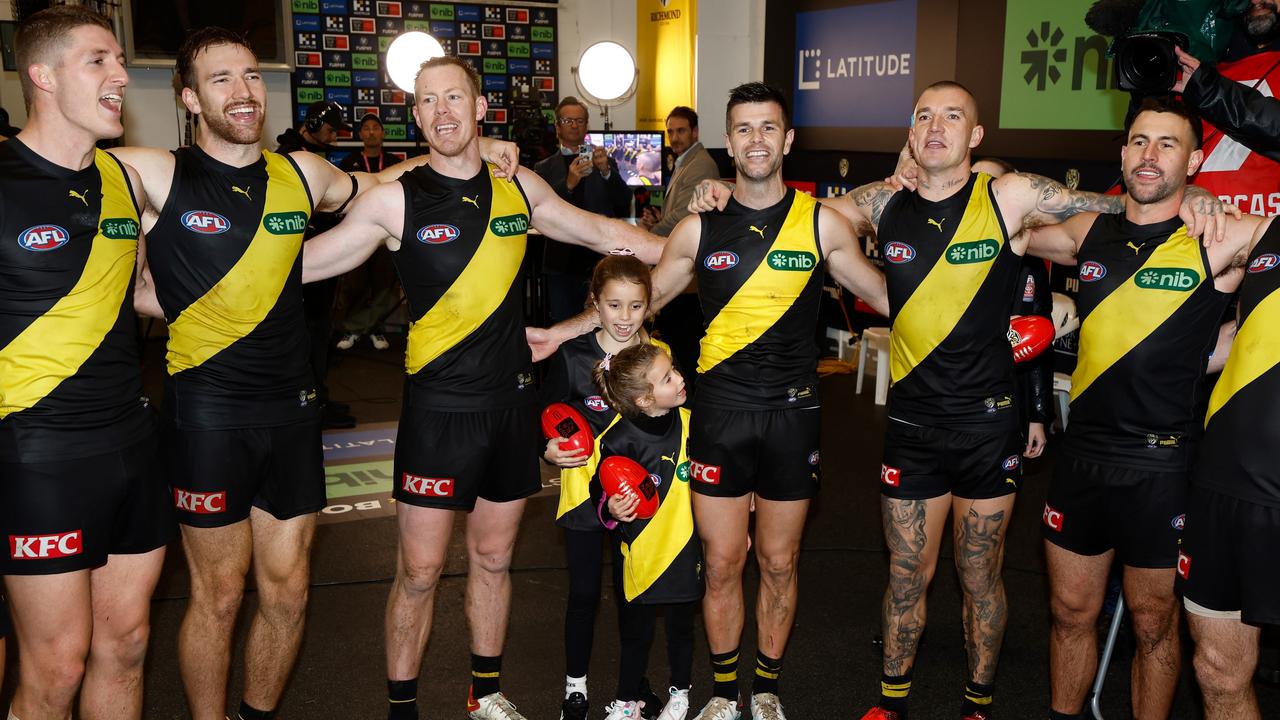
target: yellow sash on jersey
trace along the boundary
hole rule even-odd
[[[1237,332],[1225,367],[1211,395],[1205,425],[1239,391],[1280,364],[1280,333],[1275,332],[1280,325],[1280,290],[1275,290],[1263,299],[1251,312]]]
[[[139,217],[124,169],[114,158],[96,149],[94,161],[101,178],[102,198],[97,230],[81,276],[70,291],[0,350],[0,418],[33,406],[56,389],[66,379],[72,377],[97,349],[118,320],[135,272]]]
[[[959,218],[954,235],[940,258],[897,313],[891,330],[890,343],[891,378],[894,383],[899,382],[928,357],[951,333],[967,311],[1006,244],[998,209],[991,201],[989,189],[991,177],[979,172],[963,215]],[[922,235],[940,231],[932,224],[925,224],[918,232]],[[989,258],[973,261],[974,253],[984,256],[990,254]],[[995,241],[995,253],[989,253],[990,241]],[[948,218],[929,218],[940,223],[946,223]]]
[[[691,493],[688,479],[679,479],[679,468],[688,461],[687,453],[690,413],[688,409],[678,408],[681,425],[680,448],[669,488],[657,511],[637,538],[631,543],[621,543],[620,547],[624,560],[623,576],[625,597],[630,602],[649,589],[666,571],[687,545],[694,532]]]
[[[594,450],[586,465],[572,468],[562,468],[560,475],[560,494],[556,516],[558,520],[590,499],[589,484],[601,459],[599,455],[600,440],[618,421],[621,415],[615,414],[614,418],[600,433],[599,437],[595,438]],[[669,345],[660,340],[650,338],[649,343],[660,348],[670,356],[671,352]]]
[[[821,261],[814,232],[814,215],[817,211],[817,202],[805,193],[795,191],[792,205],[772,245],[756,269],[710,322],[701,343],[697,370],[704,374],[758,339],[773,326],[801,295]],[[771,257],[778,252],[812,255],[813,265],[808,271],[778,270],[771,266]]]
[[[406,369],[409,374],[415,374],[474,332],[498,309],[518,277],[526,249],[526,234],[523,229],[507,231],[509,227],[528,227],[530,209],[522,193],[515,183],[497,179],[489,168],[492,191],[492,203],[485,234],[471,259],[450,287],[422,317],[411,323],[407,341]],[[523,218],[513,221],[512,216]]]
[[[1196,291],[1208,274],[1201,255],[1199,242],[1187,236],[1185,225],[1173,233],[1166,242],[1159,246],[1136,272],[1107,296],[1090,312],[1081,325],[1077,365],[1072,377],[1071,400],[1075,400],[1107,370],[1165,323]],[[1193,285],[1166,290],[1151,284],[1177,271],[1193,271],[1199,279]]]
[[[306,222],[311,206],[305,184],[286,156],[264,151],[268,176],[263,213],[256,231],[247,249],[233,267],[205,294],[182,311],[169,325],[167,360],[170,375],[201,365],[215,355],[251,333],[276,305],[301,249]],[[287,227],[280,225],[282,215],[290,218]]]

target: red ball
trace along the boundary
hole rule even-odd
[[[558,444],[561,450],[568,451],[577,449],[589,456],[594,450],[594,437],[589,425],[581,413],[566,403],[553,403],[543,410],[541,417],[541,424],[544,435],[548,440],[563,436],[566,440]]]
[[[640,502],[636,510],[636,517],[640,519],[649,519],[657,512],[660,500],[658,488],[660,478],[651,474],[632,459],[620,456],[611,456],[604,459],[600,466],[599,473],[601,485],[606,495],[625,494],[627,488],[638,497]]]
[[[1035,358],[1043,352],[1054,342],[1055,330],[1052,320],[1038,315],[1017,316],[1011,320],[1008,336],[1012,349],[1015,362],[1025,362]]]

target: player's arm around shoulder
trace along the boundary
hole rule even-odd
[[[885,181],[876,181],[859,187],[845,194],[832,198],[824,198],[820,200],[822,204],[843,216],[853,227],[856,235],[864,236],[876,233],[884,210],[888,202],[898,190]]]
[[[1070,189],[1056,180],[1032,173],[1013,172],[994,179],[991,185],[997,206],[1010,236],[1015,236],[1025,228],[1047,226],[1061,223],[1081,213],[1116,213],[1124,211],[1125,197],[1118,195],[1107,195]]]
[[[1226,218],[1226,236],[1223,242],[1206,244],[1206,252],[1216,288],[1221,292],[1229,293],[1236,292],[1243,277],[1248,258],[1253,249],[1266,233],[1275,218],[1252,215],[1243,215],[1239,218]]]
[[[314,210],[318,212],[338,212],[346,209],[350,202],[363,193],[380,185],[373,175],[361,172],[349,173],[342,171],[323,157],[314,153],[302,150],[289,153],[289,157],[295,162],[301,171],[312,194],[315,206]]]
[[[530,204],[532,225],[553,240],[582,246],[603,254],[619,251],[628,251],[644,262],[652,265],[659,261],[666,240],[625,222],[581,210],[560,198],[545,180],[530,170],[519,174],[519,182]]]
[[[134,311],[140,315],[158,318],[163,318],[163,312],[160,306],[146,257],[145,231],[139,226],[135,264]],[[137,169],[122,160],[123,166],[128,177],[136,206],[139,210],[140,217],[145,217],[150,210],[149,203],[141,174]]]
[[[1097,212],[1086,212],[1074,216],[1062,222],[1044,225],[1027,225],[1009,241],[1014,251],[1019,254],[1028,254],[1062,265],[1075,265],[1081,245],[1098,216]]]
[[[135,192],[139,197],[140,218],[143,230],[148,231],[153,227],[167,200],[167,196],[172,183],[175,170],[174,154],[162,149],[142,147],[121,147],[107,150],[125,165]]]
[[[685,290],[694,278],[696,257],[701,238],[701,218],[695,214],[690,214],[676,224],[668,238],[661,257],[651,273],[652,285],[652,295],[649,308],[651,314],[656,312]]]
[[[305,242],[303,249],[303,282],[313,282],[342,274],[360,265],[382,244],[394,251],[399,249],[399,240],[403,231],[405,205],[403,186],[398,182],[375,186],[354,202],[342,221],[334,228]]]
[[[846,216],[827,206],[820,205],[817,210],[820,245],[824,254],[828,271],[838,283],[868,303],[879,313],[887,317],[889,313],[886,282],[883,273],[872,265],[861,248],[858,235]]]

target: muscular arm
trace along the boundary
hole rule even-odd
[[[1079,248],[1097,216],[1096,212],[1074,216],[1064,223],[1028,227],[1022,231],[1021,236],[1027,244],[1025,253],[1064,265],[1076,265]]]
[[[993,191],[1010,236],[1017,235],[1021,230],[1060,223],[1083,212],[1106,213],[1124,212],[1125,198],[1119,195],[1108,195],[1072,190],[1052,179],[1035,174],[1014,172],[1003,175],[992,182]]]
[[[582,246],[603,254],[624,250],[632,252],[643,262],[654,264],[660,259],[664,243],[663,239],[625,222],[608,218],[581,210],[562,200],[543,179],[534,172],[525,172],[519,180],[532,209],[531,224],[552,239]]]
[[[840,197],[822,200],[823,203],[837,210],[851,222],[857,235],[862,236],[870,235],[878,231],[878,227],[883,211],[889,200],[897,190],[883,181],[877,181],[859,187]]]
[[[342,222],[332,229],[305,242],[303,248],[303,282],[313,282],[342,274],[360,265],[384,242],[393,250],[398,249],[398,239],[403,231],[404,197],[400,183],[390,183],[370,190],[352,205]]]
[[[829,208],[819,207],[819,228],[821,245],[824,250],[829,273],[842,286],[859,296],[884,317],[889,315],[885,276],[869,262],[860,247],[852,226],[845,219]]]
[[[519,147],[514,143],[481,136],[478,140],[482,159],[495,165],[494,175],[503,178],[514,178],[519,165]],[[430,164],[430,153],[404,160],[373,174],[373,179],[382,184],[393,182],[406,172],[420,166]]]

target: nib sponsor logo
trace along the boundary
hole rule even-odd
[[[55,559],[78,555],[82,552],[82,530],[74,530],[66,533],[28,536],[9,535],[9,545],[10,557],[15,560]]]
[[[881,475],[881,480],[883,484],[899,488],[901,480],[901,469],[892,467],[882,464]]]
[[[453,497],[455,484],[455,478],[435,478],[415,475],[405,472],[402,478],[402,487],[405,492],[424,497]]]
[[[175,506],[178,510],[198,514],[219,514],[226,511],[226,491],[211,492],[209,493],[192,491],[175,488],[174,493]]]
[[[1054,509],[1046,503],[1043,510],[1042,519],[1045,525],[1056,532],[1062,532],[1064,521],[1064,514]]]
[[[717,466],[704,464],[696,461],[691,461],[691,474],[694,481],[712,485],[718,485],[721,478],[721,467]]]

